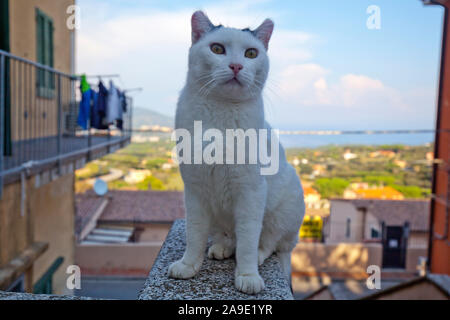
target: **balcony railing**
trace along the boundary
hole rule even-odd
[[[99,130],[93,129],[83,130],[77,126],[78,107],[77,94],[79,77],[67,74],[46,66],[11,54],[0,49],[0,196],[2,191],[3,184],[8,180],[15,180],[23,171],[45,166],[60,165],[63,161],[81,156],[85,156],[88,160],[92,159],[92,155],[102,149],[110,153],[110,148],[116,145],[122,145],[129,142],[131,133],[132,99],[127,96],[128,108],[123,118],[123,130],[118,130],[111,126],[108,130]]]

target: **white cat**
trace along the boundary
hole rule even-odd
[[[293,167],[287,163],[282,146],[277,143],[279,150],[279,171],[273,175],[261,175],[259,164],[180,164],[181,173],[185,184],[186,234],[187,247],[182,259],[173,263],[168,270],[169,277],[185,279],[193,277],[199,270],[203,262],[208,236],[212,235],[213,241],[207,257],[221,260],[230,257],[234,252],[236,257],[235,285],[238,290],[253,295],[264,289],[264,282],[258,272],[258,266],[275,251],[281,262],[286,278],[290,281],[291,251],[295,246],[305,210],[302,187]],[[216,128],[225,134],[226,129],[270,129],[264,118],[262,90],[268,74],[269,62],[267,55],[268,44],[273,30],[273,22],[267,18],[254,32],[248,29],[242,30],[213,25],[203,12],[197,10],[192,17],[192,44],[189,54],[189,68],[186,84],[179,98],[176,115],[176,129],[186,129],[193,135],[194,121],[202,121],[203,130]]]

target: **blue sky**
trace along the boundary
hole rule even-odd
[[[265,94],[267,116],[274,126],[283,129],[381,129],[432,128],[434,124],[443,10],[437,6],[424,6],[420,0],[370,1],[361,0],[271,1],[267,0],[209,1],[80,0],[76,2],[81,7],[81,26],[77,38],[77,71],[89,74],[106,73],[119,73],[123,76],[117,85],[124,87],[144,87],[144,92],[135,95],[135,104],[169,115],[174,115],[177,96],[184,83],[190,37],[190,15],[197,9],[204,9],[213,22],[238,27],[257,27],[267,16],[275,20],[275,28],[269,51],[271,70]],[[370,30],[365,26],[369,15],[365,11],[370,4],[380,7],[381,30]]]

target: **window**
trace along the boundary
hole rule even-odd
[[[36,9],[36,44],[37,62],[53,68],[54,60],[53,32],[54,32],[53,20],[38,9]],[[41,97],[51,98],[54,96],[55,80],[54,75],[49,71],[38,69],[37,72],[37,94]]]
[[[351,234],[351,220],[352,219],[348,218],[346,220],[346,238],[350,238]]]
[[[371,238],[374,239],[378,239],[380,237],[380,233],[376,228],[372,227],[371,228]]]

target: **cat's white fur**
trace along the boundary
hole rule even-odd
[[[305,209],[302,187],[293,167],[287,163],[283,148],[279,145],[279,170],[277,174],[264,176],[260,172],[260,165],[196,164],[179,164],[185,186],[186,228],[187,247],[182,259],[173,263],[167,271],[170,277],[185,279],[193,277],[199,270],[203,262],[208,236],[212,236],[212,244],[208,251],[208,258],[225,259],[236,253],[235,285],[238,290],[253,295],[264,289],[264,282],[258,272],[258,266],[274,252],[279,256],[286,278],[290,280],[291,252],[297,242],[299,228],[302,222]],[[192,46],[189,53],[189,68],[186,84],[179,98],[176,115],[176,128],[188,129],[193,136],[194,121],[202,121],[203,129],[216,128],[223,132],[225,138],[225,129],[270,129],[264,118],[262,88],[267,78],[269,63],[266,52],[274,24],[268,19],[253,33],[232,28],[215,28],[203,12],[197,11],[192,18]],[[240,63],[243,67],[237,77],[241,84],[224,83],[233,77],[233,71],[228,66],[232,63]],[[209,46],[213,43],[221,43],[225,48],[226,54],[214,54]],[[256,48],[259,53],[255,59],[245,58],[244,53],[249,48]]]

